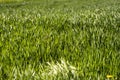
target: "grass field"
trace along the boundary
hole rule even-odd
[[[14,0],[2,2],[2,0],[0,0],[0,80],[120,80],[120,0],[24,0],[18,1]]]

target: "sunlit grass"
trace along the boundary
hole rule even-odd
[[[14,4],[0,4],[0,80],[58,80],[104,80],[109,79],[120,80],[119,75],[120,77],[120,68],[119,70],[120,62],[120,7],[117,2],[115,6],[110,6],[106,1],[105,4],[108,7],[98,7],[99,1],[94,5],[88,6],[90,5],[82,6],[77,9],[72,1],[74,0],[57,1],[52,0],[51,3],[47,3],[44,1],[42,2],[38,0],[36,2],[32,1],[24,4],[22,3]],[[79,4],[80,0],[77,0],[76,4]],[[60,4],[63,3],[65,3],[65,5]],[[57,8],[54,6],[58,6]]]

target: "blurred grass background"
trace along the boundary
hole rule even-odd
[[[6,3],[15,2],[19,2],[24,0],[0,0],[0,3]]]

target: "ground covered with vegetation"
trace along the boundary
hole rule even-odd
[[[112,80],[120,80],[120,22],[120,0],[28,0],[30,1],[24,0],[19,1],[17,0],[10,0],[5,2],[1,0],[0,7],[0,80],[107,80],[105,79]]]

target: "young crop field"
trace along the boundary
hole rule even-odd
[[[0,80],[120,80],[120,0],[0,0]]]

